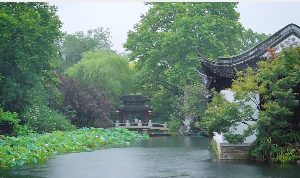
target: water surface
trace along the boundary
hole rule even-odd
[[[30,165],[8,168],[0,168],[0,178],[128,178],[221,178],[295,178],[300,177],[300,165],[283,165],[273,164],[271,165],[263,163],[258,164],[245,161],[219,161],[210,148],[210,139],[198,137],[151,137],[147,139],[135,141],[129,144],[107,146],[102,149],[91,152],[75,153],[64,155],[59,155],[52,159],[48,160],[45,164],[37,165]]]

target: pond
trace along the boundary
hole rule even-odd
[[[59,155],[52,159],[48,160],[45,164],[20,166],[22,167],[0,168],[0,178],[101,178],[180,178],[258,178],[291,178],[300,177],[300,165],[286,165],[258,163],[252,163],[248,161],[219,161],[210,148],[210,143],[211,139],[200,137],[151,137],[148,139],[139,140],[128,144],[106,146],[93,152],[73,153],[65,155]]]

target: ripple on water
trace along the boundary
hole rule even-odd
[[[105,147],[100,150],[96,150],[92,152],[76,153],[65,155],[59,155],[54,159],[48,160],[45,164],[39,165],[32,165],[10,168],[0,168],[0,178],[80,178],[158,178],[270,178],[293,178],[300,177],[300,170],[298,165],[279,165],[255,164],[243,161],[218,161],[213,152],[209,149],[210,145],[210,139],[204,138],[174,137],[154,137],[148,139],[136,141],[129,144]]]

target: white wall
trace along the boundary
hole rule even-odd
[[[234,101],[234,92],[227,90],[223,90],[219,93],[223,94],[227,101],[232,102]],[[218,144],[223,143],[228,143],[228,141],[224,138],[224,134],[222,132],[221,134],[215,133],[214,139]],[[243,130],[247,128],[248,126],[245,124],[242,123],[236,127],[237,130],[232,129],[234,134],[243,134]],[[245,103],[251,105],[254,110],[255,108],[255,111],[252,117],[255,119],[259,118],[258,117],[258,108],[257,110],[256,105],[254,102],[250,101],[250,102]],[[251,144],[256,138],[256,135],[254,134],[246,138],[245,142],[243,143],[247,143]],[[260,102],[259,101],[259,96],[257,93],[256,97],[256,101]],[[254,121],[249,121],[248,124],[251,125],[255,123]]]

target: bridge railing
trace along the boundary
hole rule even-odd
[[[135,127],[133,126],[144,127],[142,126],[147,127],[158,127],[167,128],[167,122],[163,123],[165,124],[156,123],[152,123],[152,122],[150,119],[148,123],[142,123],[141,120],[138,120],[138,123],[130,123],[128,119],[126,122],[127,123],[119,123],[117,119],[116,123],[114,123],[114,127]]]

